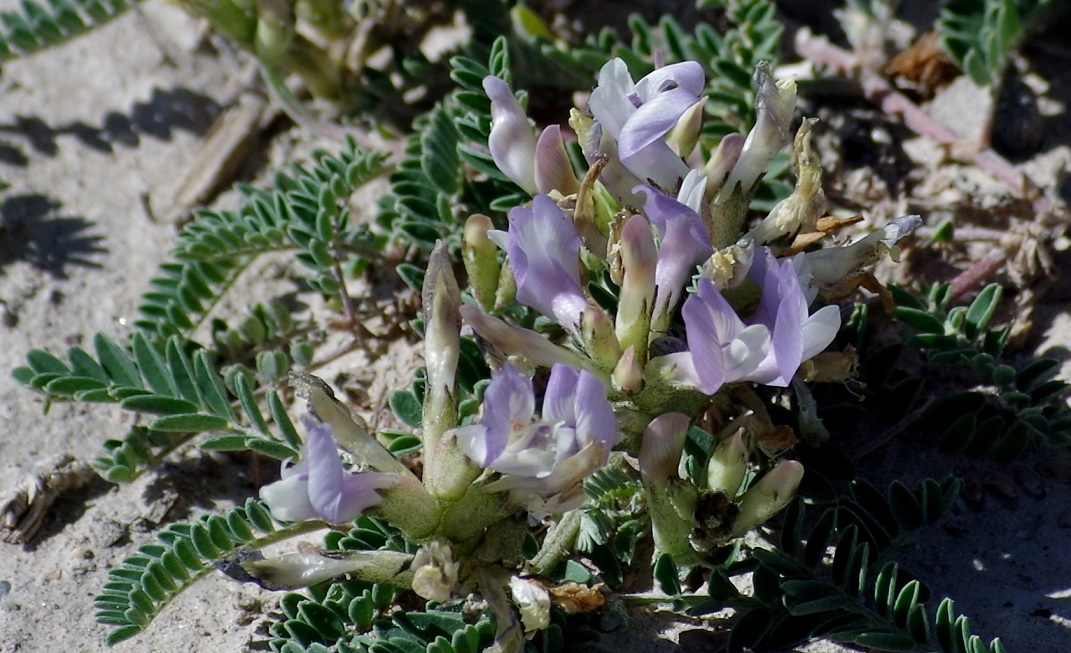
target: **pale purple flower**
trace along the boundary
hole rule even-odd
[[[397,474],[369,472],[353,474],[345,471],[329,424],[317,421],[307,414],[302,420],[309,434],[301,452],[299,462],[291,466],[288,460],[282,464],[281,480],[260,488],[260,497],[268,506],[273,517],[281,521],[299,522],[319,518],[331,523],[349,523],[369,508],[378,504],[381,499],[379,491],[398,483]]]
[[[628,171],[642,181],[649,181],[664,189],[674,189],[688,171],[687,165],[663,138],[698,101],[705,82],[702,67],[696,62],[684,62],[658,68],[635,84],[623,60],[615,58],[603,66],[598,75],[598,86],[591,94],[589,108],[604,138],[608,137],[615,141],[617,157]]]
[[[712,248],[705,227],[695,208],[688,204],[698,204],[703,194],[703,178],[693,171],[686,177],[686,181],[681,190],[681,201],[669,197],[650,186],[641,185],[632,190],[645,195],[643,211],[659,233],[659,240],[655,279],[657,290],[653,314],[657,326],[674,310],[684,286],[694,273],[697,266],[711,256]]]
[[[508,365],[494,375],[484,395],[483,414],[479,422],[456,430],[458,447],[480,466],[501,473],[504,477],[486,486],[489,491],[508,491],[515,502],[538,514],[558,513],[579,506],[584,497],[581,482],[587,475],[606,464],[610,451],[618,439],[617,424],[604,383],[589,372],[558,364],[552,368],[540,416],[536,415],[536,400],[531,380]]]
[[[768,247],[758,247],[748,276],[761,290],[761,299],[754,313],[748,317],[748,323],[765,325],[772,334],[770,352],[757,368],[746,376],[746,380],[779,387],[786,387],[803,361],[809,360],[832,342],[840,327],[839,309],[835,306],[826,306],[809,315],[807,295],[800,283],[796,267],[791,259],[777,260]]]
[[[484,90],[491,102],[492,125],[488,143],[492,158],[499,170],[531,195],[557,190],[566,195],[577,192],[579,185],[565,149],[560,127],[553,124],[543,129],[537,139],[519,102],[505,81],[495,76],[486,76],[483,81]]]
[[[581,289],[579,264],[580,238],[572,221],[547,195],[536,195],[531,207],[517,206],[510,210],[508,235],[500,231],[489,232],[489,237],[506,251],[517,285],[516,300],[551,318],[575,335],[578,331],[581,317],[588,303]]]
[[[761,324],[745,325],[732,307],[716,289],[710,279],[701,277],[696,292],[688,297],[682,309],[688,344],[688,353],[669,354],[663,358],[677,362],[681,376],[706,394],[714,394],[726,383],[742,380],[754,371],[768,356],[771,348],[769,328]],[[694,374],[694,379],[687,378]]]
[[[802,286],[793,259],[775,259],[769,248],[759,247],[754,249],[754,258],[747,276],[762,293],[755,309],[744,321],[717,290],[709,277],[700,278],[696,292],[686,300],[682,310],[687,334],[688,352],[668,355],[659,362],[660,367],[672,370],[673,376],[695,386],[707,394],[714,394],[723,384],[738,381],[749,381],[783,388],[789,384],[802,362],[812,358],[832,342],[840,327],[839,308],[829,305],[809,315],[807,294]]]

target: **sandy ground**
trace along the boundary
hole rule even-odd
[[[173,239],[174,226],[155,222],[144,204],[166,204],[174,179],[183,171],[221,107],[233,99],[247,76],[235,56],[202,47],[198,25],[177,10],[152,1],[142,9],[68,45],[5,66],[0,77],[0,178],[11,186],[0,194],[0,469],[0,490],[17,483],[22,473],[59,452],[91,459],[104,439],[118,436],[128,417],[107,407],[56,405],[44,416],[41,402],[6,375],[33,347],[59,353],[101,331],[122,340],[129,332],[138,297]],[[915,446],[884,447],[864,461],[879,479],[939,477],[951,471],[989,484],[978,501],[961,500],[945,524],[920,533],[917,549],[903,558],[939,595],[956,597],[958,611],[971,616],[973,630],[987,638],[1002,636],[1009,651],[1060,651],[1071,646],[1071,477],[1037,472],[1053,452],[1032,452],[1012,467],[946,458],[935,451],[921,459]],[[151,538],[157,524],[228,506],[253,494],[256,468],[195,454],[127,486],[113,487],[99,480],[59,502],[30,546],[0,544],[0,653],[51,651],[62,646],[88,652],[105,650],[106,628],[93,622],[91,602],[110,567]],[[116,651],[240,651],[264,639],[262,611],[271,609],[272,595],[213,575],[179,596],[144,635],[110,649]],[[632,630],[608,634],[602,650],[656,651],[668,650],[715,651],[723,640],[701,621],[676,627],[672,638],[659,638],[667,618],[637,614]],[[1039,308],[1039,328],[1029,347],[1066,359],[1071,326],[1065,289]],[[1067,147],[1045,149],[1050,174],[1068,163]],[[836,648],[820,643],[809,650],[830,651]],[[161,515],[161,503],[175,507]]]

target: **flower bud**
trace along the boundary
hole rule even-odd
[[[497,256],[498,248],[488,237],[487,233],[493,226],[490,218],[482,214],[473,214],[467,220],[464,228],[462,250],[462,258],[473,294],[482,309],[489,311],[493,309],[499,284],[500,266]]]
[[[504,356],[521,355],[537,366],[550,368],[556,363],[563,363],[578,368],[591,368],[591,361],[571,350],[552,343],[545,337],[534,331],[510,325],[498,318],[486,314],[471,306],[463,305],[458,309],[461,315],[477,334]]]
[[[796,460],[783,461],[767,473],[741,497],[739,504],[739,512],[733,524],[733,536],[740,536],[764,523],[783,509],[796,494],[804,472],[804,466]]]
[[[797,234],[815,231],[818,219],[824,215],[827,207],[826,197],[822,188],[822,171],[820,162],[811,149],[812,126],[816,119],[803,120],[796,136],[794,150],[797,179],[793,193],[778,203],[765,218],[752,229],[749,235],[757,245],[775,243],[790,245]]]
[[[611,159],[601,157],[594,160],[579,186],[573,211],[573,222],[582,242],[587,249],[601,258],[608,257],[609,245],[607,236],[610,232],[616,204],[610,196],[603,184],[599,183],[599,177],[608,166]],[[621,167],[618,161],[617,167]]]
[[[701,98],[686,110],[666,136],[666,142],[674,149],[680,158],[686,159],[697,144],[702,124],[706,99]]]
[[[790,140],[789,128],[796,101],[796,86],[794,81],[788,80],[774,81],[766,64],[760,64],[756,69],[755,78],[758,89],[756,98],[757,114],[756,124],[748,134],[736,163],[728,177],[710,204],[710,238],[714,248],[724,247],[737,240],[744,224],[749,204],[759,181],[774,157]]]
[[[410,564],[414,558],[411,554],[386,550],[368,551],[332,551],[330,557],[316,553],[302,553],[288,554],[275,558],[264,558],[258,551],[246,552],[235,561],[240,573],[228,568],[224,570],[227,574],[240,580],[253,580],[265,588],[273,590],[292,590],[317,584],[346,575],[365,582],[389,584],[401,588],[408,587],[412,574]],[[238,578],[244,572],[245,577]]]
[[[576,176],[566,150],[559,125],[553,124],[543,129],[537,141],[535,153],[535,181],[538,191],[542,193],[549,193],[556,191],[565,196],[577,193],[580,183]]]
[[[657,254],[649,223],[643,216],[635,215],[625,224],[620,241],[620,259],[623,270],[615,329],[621,347],[627,349],[632,348],[635,365],[642,367],[646,362],[651,317],[656,294],[655,277]]]
[[[639,455],[639,466],[645,486],[657,488],[665,485],[671,476],[676,477],[680,459],[683,451],[691,418],[682,413],[671,412],[659,416],[653,419],[645,431]]]
[[[741,153],[745,139],[743,135],[735,133],[724,136],[715,150],[710,156],[700,173],[708,180],[704,200],[708,205],[715,195],[721,188],[737,162]]]
[[[895,253],[895,243],[922,223],[919,215],[909,215],[894,219],[882,228],[874,231],[857,242],[843,247],[832,247],[809,253],[803,254],[809,264],[811,276],[809,284],[816,288],[827,288],[836,287],[876,262],[886,253]]]
[[[581,323],[581,337],[585,350],[597,363],[602,370],[613,370],[621,356],[621,346],[614,331],[613,325],[605,310],[600,307],[590,305],[582,312]]]
[[[653,539],[658,552],[670,554],[679,563],[686,564],[696,558],[696,554],[690,543],[689,537],[694,526],[694,514],[698,493],[694,486],[681,480],[677,472],[691,419],[683,413],[666,413],[651,421],[644,433],[639,455],[640,470],[652,524]]]
[[[704,275],[712,281],[715,288],[720,292],[739,287],[746,279],[754,259],[755,250],[754,243],[747,237],[743,237],[736,243],[715,251],[704,265]]]
[[[789,129],[795,107],[797,86],[794,80],[774,80],[767,64],[763,63],[756,67],[755,78],[757,89],[756,101],[757,117],[755,125],[746,138],[739,158],[727,180],[722,194],[739,192],[749,197],[775,155],[788,143],[791,137]]]
[[[336,399],[330,387],[323,380],[311,375],[291,372],[289,376],[290,383],[298,397],[306,399],[309,411],[321,421],[329,425],[333,436],[339,446],[355,456],[360,463],[373,471],[393,472],[414,478],[411,472],[372,436],[364,425],[358,423],[347,408]]]
[[[280,0],[257,0],[257,22],[253,48],[258,60],[266,65],[274,65],[286,56],[295,35],[295,23],[293,11],[287,2]]]
[[[625,394],[634,394],[642,390],[644,384],[643,369],[635,360],[634,347],[630,345],[624,352],[614,369],[611,378],[614,389]]]
[[[481,472],[456,447],[451,438],[443,436],[457,424],[457,382],[456,375],[460,344],[460,313],[461,297],[450,263],[444,252],[443,244],[439,241],[430,257],[422,291],[425,328],[425,358],[427,377],[423,409],[422,437],[424,445],[424,462],[423,481],[429,492],[440,499],[457,500]]]
[[[491,102],[491,111],[492,123],[488,144],[493,161],[503,174],[531,195],[537,194],[534,167],[536,144],[536,138],[523,109],[507,83],[498,77],[488,75],[483,81],[484,90]]]
[[[747,470],[747,449],[744,439],[744,428],[738,428],[735,432],[719,444],[713,451],[707,467],[707,486],[712,490],[725,492],[729,499],[734,499]]]

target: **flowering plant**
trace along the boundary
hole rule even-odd
[[[885,556],[908,530],[931,524],[953,505],[960,483],[928,481],[884,493],[843,470],[843,416],[899,411],[941,433],[941,447],[999,458],[1018,453],[1028,441],[1071,434],[1052,360],[1020,369],[996,363],[1009,331],[986,330],[1001,290],[992,285],[968,307],[950,307],[980,276],[918,296],[881,285],[867,271],[921,220],[915,215],[895,219],[836,247],[829,236],[861,219],[828,216],[811,119],[795,120],[795,86],[761,61],[772,57],[781,30],[766,0],[718,3],[739,29],[723,34],[697,24],[694,36],[668,18],[653,27],[633,19],[631,48],[617,39],[564,48],[529,9],[516,3],[461,3],[474,42],[491,49],[487,67],[463,56],[450,59],[450,79],[457,86],[413,124],[406,146],[378,153],[388,132],[319,122],[278,74],[295,64],[309,91],[338,111],[372,102],[405,125],[441,88],[448,67],[415,52],[359,74],[352,66],[380,47],[367,3],[349,3],[344,30],[325,30],[332,4],[299,2],[295,14],[262,2],[252,37],[275,99],[302,126],[355,137],[336,155],[317,152],[310,167],[296,166],[273,177],[273,190],[242,186],[238,210],[198,210],[143,299],[129,347],[98,334],[90,353],[75,344],[64,361],[37,349],[14,375],[50,401],[114,402],[137,416],[122,440],[109,440],[92,468],[113,483],[128,481],[191,448],[254,453],[280,461],[280,480],[265,483],[251,462],[257,498],[222,514],[174,524],[109,571],[96,619],[112,627],[109,643],[139,634],[176,594],[214,569],[272,590],[302,588],[281,599],[271,629],[273,651],[555,649],[566,615],[617,603],[668,602],[695,615],[733,608],[728,650],[780,648],[809,637],[848,641],[871,649],[981,650],[946,599],[931,633],[924,587]],[[309,373],[347,369],[333,380],[354,391],[349,355],[378,353],[384,339],[417,332],[423,338],[424,366],[389,405],[409,430],[369,426],[349,410],[361,391],[337,400],[330,386]],[[294,251],[311,311],[294,314],[291,300],[256,306],[230,327],[221,298],[259,254]],[[30,537],[55,495],[88,479],[89,465],[64,459],[0,505],[0,538]],[[910,410],[919,400],[923,374],[904,377],[889,361],[903,346],[981,373],[983,389]],[[416,301],[374,306],[351,295],[353,277],[382,263],[420,293],[424,312],[405,329]],[[892,317],[924,333],[876,351],[865,335],[868,304],[836,304],[861,285],[876,293]],[[27,29],[70,37],[85,6],[62,8],[61,28],[29,3],[27,23],[12,13],[23,54],[31,44]],[[548,119],[544,89],[593,88],[575,109],[536,127],[525,112]],[[375,220],[365,218],[354,189],[390,170]],[[396,2],[372,8],[392,26],[388,33],[412,36],[421,12],[395,14]],[[281,553],[268,547],[312,531],[325,531],[322,546]],[[519,38],[490,43],[507,11]],[[295,396],[306,404],[296,428],[288,406]],[[795,188],[781,178],[789,143]],[[637,592],[653,575],[664,595]],[[890,92],[887,84],[863,84],[871,98]],[[252,29],[248,10],[223,12]],[[439,2],[429,13],[442,19],[455,10]],[[508,55],[522,54],[515,85]]]
[[[702,116],[703,70],[694,61],[665,66],[634,82],[624,62],[614,58],[602,68],[586,109],[574,110],[569,121],[589,168],[573,170],[560,125],[547,126],[537,137],[506,80],[490,75],[482,83],[492,106],[488,148],[495,166],[532,198],[508,211],[503,231],[483,214],[470,217],[464,232],[464,261],[472,294],[463,295],[440,245],[433,254],[423,281],[426,381],[423,411],[423,469],[419,477],[392,458],[372,436],[345,419],[345,411],[316,380],[295,378],[309,401],[308,437],[297,462],[284,464],[282,481],[263,487],[261,497],[278,519],[344,521],[362,513],[383,518],[421,548],[412,561],[412,589],[440,602],[475,588],[497,613],[497,650],[519,650],[523,632],[547,627],[547,600],[520,573],[544,574],[577,544],[573,516],[585,511],[585,479],[607,466],[632,474],[637,467],[657,553],[684,565],[706,564],[719,548],[763,523],[791,501],[806,470],[770,443],[773,426],[756,408],[757,388],[808,396],[796,374],[831,344],[842,322],[836,304],[812,308],[833,265],[841,277],[859,273],[918,223],[910,216],[851,247],[798,252],[793,242],[813,237],[825,209],[817,184],[803,183],[755,227],[745,229],[747,205],[767,164],[788,141],[795,91],[792,82],[774,82],[767,67],[757,68],[758,121],[748,136],[726,137],[706,161],[696,147]],[[493,371],[478,415],[463,416],[458,404],[457,353],[466,327],[483,343]],[[524,531],[509,526],[522,519],[550,520],[553,526],[531,564],[518,566]],[[711,444],[700,454],[685,454],[690,429],[699,422],[714,426]],[[810,123],[803,122],[796,148],[808,149]],[[356,468],[345,473],[331,436]],[[522,629],[505,596],[508,586],[524,621]],[[688,461],[705,469],[699,476],[680,473]],[[259,561],[244,566],[255,577],[268,567]]]

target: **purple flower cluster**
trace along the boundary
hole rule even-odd
[[[767,247],[758,247],[747,279],[761,291],[758,307],[743,320],[708,278],[700,279],[697,291],[686,300],[682,310],[696,386],[705,393],[713,395],[725,382],[748,381],[785,388],[803,361],[810,359],[831,343],[840,327],[839,309],[834,306],[824,307],[809,315],[807,298],[791,259],[777,260]]]
[[[536,415],[536,401],[532,381],[507,364],[493,376],[484,396],[483,415],[478,423],[458,428],[455,432],[459,448],[478,465],[502,474],[502,478],[485,487],[491,491],[508,491],[514,501],[538,515],[562,512],[579,506],[584,497],[580,482],[589,474],[607,463],[610,451],[618,439],[617,422],[607,396],[607,387],[589,372],[558,364],[552,367],[540,414]]]
[[[696,62],[684,62],[660,68],[634,83],[625,63],[619,59],[613,59],[600,69],[597,88],[591,94],[589,108],[598,126],[595,133],[600,139],[587,145],[585,152],[590,161],[605,155],[618,159],[632,179],[622,179],[627,185],[613,190],[618,192],[631,191],[639,182],[650,182],[665,190],[674,190],[690,170],[679,154],[663,138],[674,128],[689,109],[701,102],[699,95],[706,83],[702,67]]]
[[[645,241],[636,231],[644,224],[651,232],[656,252],[651,301],[649,271],[624,275],[635,288],[622,287],[621,296],[629,317],[654,333],[668,329],[685,288],[699,266],[718,253],[712,245],[711,226],[702,215],[713,191],[704,175],[684,162],[688,138],[679,133],[698,130],[689,118],[701,104],[704,75],[700,64],[687,62],[661,67],[634,83],[624,62],[616,58],[602,67],[588,106],[593,120],[583,143],[587,158],[606,162],[599,179],[619,200],[642,207],[643,224],[629,219],[628,237],[620,239],[625,259],[644,267],[651,263],[639,254]],[[655,368],[670,369],[669,377],[713,395],[726,383],[744,381],[786,387],[801,364],[829,345],[841,324],[837,307],[825,307],[810,315],[808,305],[813,297],[802,284],[792,260],[777,260],[769,248],[744,244],[734,264],[739,267],[729,279],[702,276],[682,307],[689,351],[653,358]],[[489,235],[506,253],[516,281],[518,301],[551,318],[577,337],[593,304],[583,291],[579,266],[582,242],[570,216],[549,196],[536,193],[531,206],[511,209],[509,233],[493,232]],[[729,177],[747,192],[773,152],[783,146],[794,101],[794,86],[774,83],[765,67],[758,72],[761,98],[759,126],[749,135],[736,176]],[[491,146],[493,159],[513,179],[531,177],[517,162],[530,163],[528,140],[534,138],[515,98],[503,81],[489,76],[484,82],[495,111]],[[616,328],[622,359],[647,361],[644,336],[619,319]],[[742,281],[755,291],[757,306],[751,314],[742,316],[717,288],[737,286]],[[506,148],[505,134],[513,133],[522,147]]]

